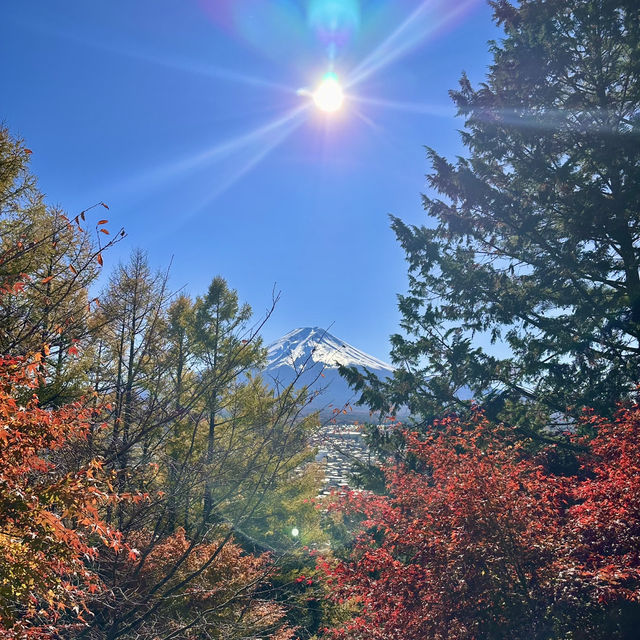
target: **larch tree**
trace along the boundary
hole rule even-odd
[[[230,289],[224,279],[218,276],[211,283],[206,295],[197,299],[194,308],[193,344],[197,360],[201,367],[203,380],[207,388],[206,393],[208,428],[207,432],[205,464],[210,467],[214,464],[216,441],[216,428],[225,408],[225,398],[229,389],[240,375],[259,365],[264,358],[261,340],[248,341],[247,326],[252,314],[250,306],[246,304],[240,305],[236,291]],[[203,512],[206,519],[213,515],[213,479],[206,479],[204,488]]]
[[[131,487],[136,469],[149,460],[149,451],[158,432],[156,421],[168,401],[163,395],[162,381],[165,371],[162,343],[165,336],[166,277],[159,273],[153,273],[143,252],[138,250],[133,252],[127,263],[119,265],[112,275],[108,286],[101,298],[100,307],[92,318],[92,332],[95,342],[95,359],[92,382],[96,393],[112,406],[110,418],[111,429],[101,437],[102,452],[118,472],[121,490]]]

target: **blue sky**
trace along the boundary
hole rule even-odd
[[[0,55],[4,61],[0,119],[33,150],[32,167],[49,202],[60,205],[73,214],[100,200],[108,203],[111,229],[124,225],[129,236],[104,258],[107,270],[137,246],[146,250],[154,267],[166,267],[173,255],[171,285],[197,295],[220,273],[258,315],[268,306],[274,285],[283,295],[263,334],[268,343],[297,326],[331,326],[332,333],[379,358],[388,360],[388,336],[398,329],[396,294],[407,289],[404,257],[388,225],[389,212],[415,224],[428,222],[419,202],[428,169],[423,147],[427,145],[450,157],[463,153],[457,131],[463,124],[455,115],[446,91],[456,87],[462,69],[476,83],[482,80],[490,60],[486,41],[499,36],[483,0],[465,2],[382,0],[73,0],[7,0],[0,25]],[[333,114],[321,113],[300,89],[314,90],[329,69],[346,85],[344,108]]]

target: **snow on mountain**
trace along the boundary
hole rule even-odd
[[[393,367],[317,327],[294,329],[267,348],[267,366],[263,374],[265,380],[280,389],[292,383],[299,388],[306,386],[313,397],[308,409],[330,414],[335,409],[349,408],[347,414],[341,414],[344,421],[368,419],[369,409],[352,405],[358,398],[338,372],[338,365],[357,367],[360,371],[368,370],[380,378],[386,378],[393,375]]]
[[[295,329],[268,347],[268,364],[270,368],[284,366],[301,366],[309,359],[316,363],[321,363],[327,367],[336,368],[340,365],[362,367],[372,370],[386,371],[388,375],[392,375],[393,369],[390,365],[367,354],[330,334],[325,330],[313,327]]]

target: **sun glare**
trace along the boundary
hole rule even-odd
[[[344,100],[344,94],[341,86],[338,81],[337,76],[333,73],[327,73],[324,77],[321,83],[312,96],[315,104],[321,110],[327,112],[336,112],[342,107]]]

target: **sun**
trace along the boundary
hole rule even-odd
[[[323,78],[321,83],[312,95],[315,105],[321,110],[330,113],[340,110],[343,105],[344,99],[344,94],[341,86],[335,73],[329,72]]]

